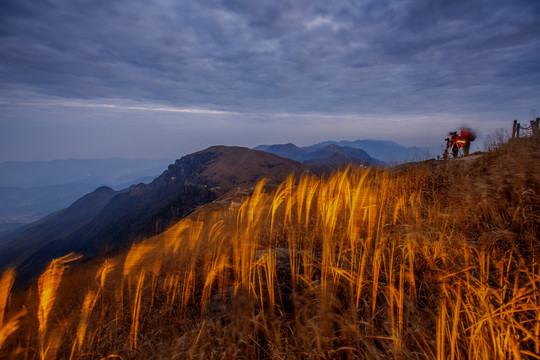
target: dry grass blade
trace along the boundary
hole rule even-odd
[[[27,310],[25,308],[13,316],[5,323],[0,327],[0,350],[4,343],[10,335],[20,328],[20,322],[21,318],[27,314]]]
[[[7,305],[8,299],[15,277],[15,269],[7,269],[3,274],[0,280],[0,329],[3,324],[3,320],[5,312]]]
[[[85,297],[81,311],[81,318],[76,332],[77,338],[77,344],[79,349],[81,349],[85,340],[87,328],[90,316],[95,305],[98,296],[98,292],[94,291],[89,291],[85,296]]]
[[[4,272],[0,281],[0,350],[8,337],[12,334],[19,328],[19,324],[20,318],[26,314],[26,309],[24,309],[18,313],[13,316],[6,322],[4,322],[5,314],[10,293],[15,277],[15,273],[14,269],[9,269]]]
[[[82,255],[71,253],[60,258],[52,260],[50,264],[45,271],[40,277],[38,281],[38,291],[39,297],[38,318],[39,326],[38,330],[40,355],[42,359],[48,358],[47,357],[49,346],[45,344],[45,338],[47,330],[47,321],[52,309],[56,297],[56,293],[61,281],[63,273],[65,269],[65,264],[80,259]]]

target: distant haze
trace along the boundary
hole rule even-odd
[[[134,184],[150,182],[164,171],[173,160],[133,160],[114,158],[115,159],[89,160],[70,159],[44,162],[0,162],[0,232],[34,221],[52,212],[66,207],[84,195],[103,185],[111,186],[115,189],[124,189]]]
[[[0,187],[20,187],[24,188],[68,184],[85,184],[97,186],[105,185],[120,188],[126,187],[137,182],[149,182],[162,173],[173,160],[151,160],[143,159],[133,160],[118,158],[110,158],[112,159],[91,160],[70,159],[66,160],[58,160],[43,162],[0,162]]]

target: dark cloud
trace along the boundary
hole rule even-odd
[[[135,1],[99,2],[89,1],[7,2],[3,13],[1,46],[3,55],[2,68],[7,84],[24,84],[51,95],[88,98],[119,97],[161,101],[171,104],[230,106],[242,110],[280,106],[288,110],[312,108],[320,111],[318,99],[333,91],[337,94],[355,92],[363,96],[372,92],[393,92],[388,86],[407,92],[438,87],[451,81],[438,79],[439,68],[458,85],[469,86],[470,75],[495,62],[485,64],[474,56],[482,52],[485,57],[499,56],[499,67],[512,62],[500,50],[516,52],[515,57],[527,55],[520,47],[538,48],[539,31],[535,17],[539,7],[533,2],[506,3],[467,1],[436,2],[430,1],[374,1],[352,6],[347,2],[267,2],[228,0],[221,2],[149,2]],[[355,71],[358,67],[367,69],[377,78]],[[493,82],[496,78],[473,76],[484,82]],[[312,93],[313,102],[304,99],[306,91]],[[396,75],[395,67],[408,67]],[[369,90],[362,86],[363,79],[370,84]],[[349,104],[348,110],[357,111],[355,104]],[[535,75],[539,72],[534,66],[529,68]]]
[[[393,114],[398,113],[424,114],[442,111],[459,114],[537,105],[540,91],[540,71],[538,56],[540,49],[540,5],[538,1],[461,0],[443,1],[422,0],[318,1],[307,0],[289,1],[222,0],[192,1],[158,0],[154,1],[4,0],[0,6],[0,96],[11,99],[44,96],[91,101],[115,99],[187,108],[191,107],[249,113]]]

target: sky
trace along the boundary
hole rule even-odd
[[[0,160],[32,161],[71,158],[174,158],[218,144],[254,147],[259,144],[292,143],[302,146],[328,140],[378,139],[395,141],[408,146],[442,146],[447,133],[467,124],[483,136],[511,127],[514,118],[525,124],[540,107],[540,0],[511,0],[355,0],[270,0],[1,0],[0,5]]]

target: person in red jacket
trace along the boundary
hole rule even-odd
[[[448,159],[449,153],[451,151],[453,158],[457,158],[459,154],[459,148],[462,148],[464,156],[469,156],[470,142],[474,141],[477,135],[471,129],[467,128],[462,128],[459,134],[455,131],[449,133],[450,137],[445,139],[446,143],[446,148],[443,154],[443,159]]]
[[[467,128],[462,128],[460,132],[460,134],[457,139],[458,146],[463,148],[464,157],[469,155],[470,143],[476,139],[476,134],[471,129]]]

